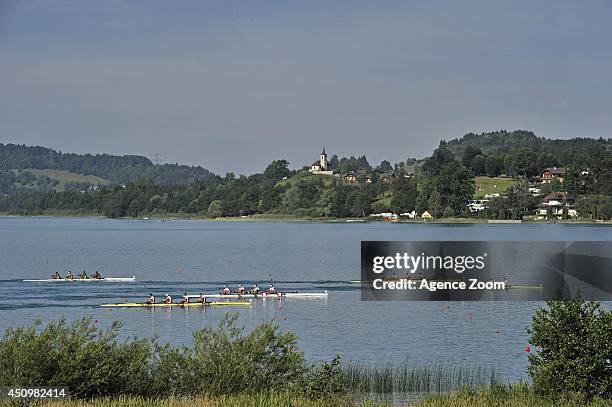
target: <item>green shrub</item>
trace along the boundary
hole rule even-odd
[[[319,399],[328,399],[336,397],[340,394],[346,393],[347,389],[343,371],[341,368],[341,361],[340,356],[336,355],[330,363],[325,362],[318,368],[313,368],[308,376],[305,384],[302,388],[303,393],[308,397]]]
[[[116,340],[121,324],[116,322],[107,330],[101,331],[87,318],[67,324],[63,318],[40,329],[40,321],[31,327],[9,328],[0,341],[0,386],[69,386],[72,397],[81,398],[127,395],[145,397],[191,397],[204,394],[214,396],[227,394],[296,391],[305,381],[309,370],[302,352],[297,351],[295,334],[281,333],[277,325],[265,321],[246,335],[243,328],[236,326],[237,314],[230,314],[216,327],[204,328],[194,333],[194,346],[159,345],[156,340],[130,339],[123,342]]]
[[[532,326],[527,332],[531,334],[530,343],[538,348],[537,353],[529,355],[528,372],[532,379],[534,391],[542,395],[553,396],[570,393],[581,393],[587,400],[597,397],[604,399],[612,398],[612,366],[606,366],[606,360],[612,359],[612,312],[604,310],[599,302],[586,302],[579,297],[560,301],[547,301],[548,309],[538,309],[533,316]]]
[[[194,333],[194,345],[189,352],[190,369],[200,380],[198,390],[212,395],[237,393],[247,391],[258,392],[264,390],[281,390],[290,388],[300,381],[307,370],[303,354],[296,350],[296,336],[291,333],[278,333],[278,326],[270,322],[266,322],[254,328],[249,334],[245,335],[242,328],[234,326],[238,314],[228,314],[217,328],[205,328]]]
[[[77,320],[68,325],[63,318],[37,331],[40,322],[30,327],[24,328],[8,329],[0,342],[0,386],[68,386],[75,397],[91,397],[106,394],[137,394],[146,386],[149,376],[147,361],[152,353],[149,341],[134,339],[123,342],[115,340],[121,324],[116,322],[108,330],[100,331],[87,319]]]

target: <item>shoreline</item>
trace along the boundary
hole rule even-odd
[[[245,216],[223,217],[212,218],[198,215],[176,214],[151,214],[135,217],[110,218],[101,213],[88,211],[34,211],[25,213],[7,212],[0,212],[0,217],[52,217],[104,219],[145,220],[170,221],[181,220],[187,220],[217,222],[291,222],[314,223],[380,223],[403,224],[447,224],[451,225],[460,224],[484,224],[507,225],[519,225],[523,224],[536,225],[554,224],[567,225],[597,225],[608,226],[612,225],[612,221],[594,220],[559,220],[555,221],[513,220],[503,220],[472,218],[447,218],[423,220],[419,219],[388,221],[380,219],[349,217],[345,218],[312,217],[304,216],[273,214],[261,214]]]

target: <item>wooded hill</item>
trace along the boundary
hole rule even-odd
[[[106,154],[85,154],[65,153],[44,147],[0,143],[0,172],[16,169],[45,169],[62,170],[84,175],[93,175],[110,181],[116,184],[123,184],[134,181],[140,178],[147,178],[164,185],[175,184],[188,184],[197,179],[203,180],[214,175],[203,167],[171,164],[156,165],[146,157],[137,155],[127,155],[121,156]]]
[[[557,159],[558,165],[568,165],[572,164],[588,166],[594,153],[612,155],[612,139],[577,138],[567,139],[549,139],[542,137],[537,137],[532,131],[521,130],[511,131],[501,130],[492,132],[487,132],[479,134],[469,133],[460,138],[447,141],[441,141],[440,146],[446,147],[457,160],[462,160],[468,147],[473,147],[480,150],[484,155],[500,155],[519,150],[526,149],[533,153],[545,153],[553,155]]]
[[[510,132],[501,131],[477,135],[472,134],[447,142],[443,141],[430,157],[422,161],[411,159],[393,165],[386,160],[373,167],[365,156],[344,158],[332,157],[329,164],[335,171],[334,176],[311,174],[307,169],[291,170],[286,159],[275,160],[262,173],[236,177],[232,172],[221,178],[200,167],[163,165],[159,167],[143,156],[126,156],[65,154],[41,147],[0,146],[0,211],[15,213],[32,213],[43,211],[76,211],[100,213],[113,217],[177,214],[218,217],[270,214],[316,217],[352,217],[384,212],[428,211],[435,217],[478,217],[500,219],[520,219],[534,214],[546,193],[563,191],[575,198],[578,213],[585,219],[610,219],[612,215],[612,144],[610,140],[596,139],[549,140],[537,137],[531,132],[520,131]],[[34,182],[20,172],[15,180],[15,168],[38,168],[46,166],[98,176],[112,181],[113,185],[97,190],[69,190],[61,192],[42,188],[18,187],[14,185],[30,185]],[[486,210],[474,214],[469,209],[466,203],[488,189],[478,181],[486,180],[494,189],[506,184],[506,192],[490,202]],[[539,178],[544,168],[563,165],[566,179],[543,184]],[[527,194],[528,186],[542,188],[539,195]]]

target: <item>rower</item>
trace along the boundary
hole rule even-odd
[[[226,295],[232,294],[231,293],[231,291],[229,287],[227,286],[229,285],[225,285],[222,291],[221,290],[221,294]]]
[[[102,279],[102,277],[98,271],[96,271],[94,275],[91,277],[94,279]]]
[[[272,282],[269,286],[268,290],[267,291],[268,294],[277,294],[277,291],[273,283]]]
[[[252,290],[251,288],[251,293],[255,295],[259,294],[261,290],[260,289],[257,284],[254,284]]]
[[[81,279],[88,279],[88,278],[87,274],[85,270],[83,270],[83,272],[78,275],[78,278]]]
[[[184,304],[189,303],[189,298],[187,292],[185,292],[181,301],[180,300],[180,304]]]
[[[67,280],[72,280],[74,277],[70,270],[69,270],[65,278]]]
[[[56,271],[53,275],[50,276],[51,279],[60,279],[62,278],[60,274]]]
[[[169,294],[165,294],[165,296],[163,302],[165,304],[171,304],[172,302],[172,298]]]
[[[152,293],[149,293],[149,298],[146,302],[146,304],[153,305],[151,304],[155,304],[155,298]]]
[[[245,290],[244,286],[241,283],[239,286],[234,292],[238,294],[244,294]]]
[[[199,303],[205,303],[206,301],[206,297],[204,297],[204,294],[200,292],[199,295],[199,297],[197,301]]]

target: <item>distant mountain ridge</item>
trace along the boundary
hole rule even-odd
[[[540,153],[545,152],[550,153],[557,157],[561,164],[572,162],[588,162],[589,156],[594,152],[612,154],[612,139],[577,138],[567,139],[550,139],[536,136],[532,131],[520,130],[511,131],[501,130],[492,132],[486,132],[479,134],[469,133],[460,138],[440,142],[440,146],[446,147],[456,159],[461,159],[468,146],[479,148],[484,154],[502,154],[509,151],[524,148]]]
[[[64,153],[45,147],[0,143],[0,171],[7,171],[13,169],[48,169],[63,170],[85,175],[94,175],[111,181],[116,184],[122,184],[134,181],[140,178],[148,178],[160,184],[188,184],[198,179],[202,180],[215,176],[212,172],[199,166],[191,166],[175,164],[156,165],[147,157],[136,155],[86,154]]]

